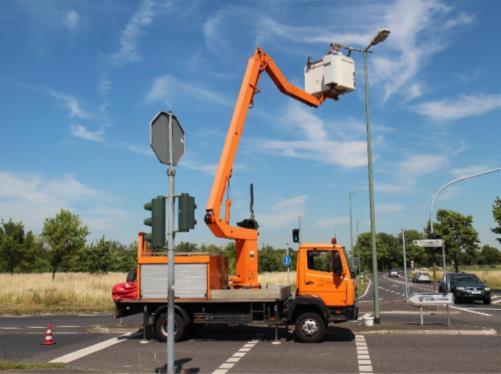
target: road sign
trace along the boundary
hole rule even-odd
[[[419,306],[428,305],[436,305],[453,304],[453,297],[452,293],[438,294],[426,294],[422,293],[420,294],[415,294],[411,297],[409,299],[410,302]]]
[[[283,263],[286,267],[290,267],[291,261],[291,256],[287,255],[283,257]]]
[[[443,245],[443,240],[441,239],[426,239],[422,240],[413,240],[413,244],[422,247],[442,247]]]
[[[160,162],[169,165],[170,163],[170,144],[172,144],[172,166],[176,166],[183,155],[185,147],[184,140],[184,132],[175,115],[170,112],[159,112],[150,123],[150,144]],[[169,117],[172,117],[172,133],[169,129]]]

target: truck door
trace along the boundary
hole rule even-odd
[[[345,306],[347,301],[347,283],[344,279],[344,275],[339,275],[334,273],[332,268],[333,256],[340,256],[339,252],[335,249],[323,249],[313,248],[308,250],[306,254],[307,260],[307,264],[304,277],[304,283],[301,287],[301,294],[306,295],[313,295],[321,298],[327,306]]]

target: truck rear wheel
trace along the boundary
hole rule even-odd
[[[158,340],[164,342],[167,340],[167,313],[163,312],[157,319],[154,326],[155,330],[155,335]],[[185,334],[186,328],[184,321],[181,315],[175,312],[174,319],[174,327],[175,341],[177,342],[183,339]]]
[[[312,312],[307,312],[298,316],[295,323],[295,336],[296,340],[301,342],[308,343],[316,343],[321,341],[324,339],[326,331],[326,326],[324,321],[321,316],[316,313]]]

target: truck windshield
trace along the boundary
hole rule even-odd
[[[354,269],[354,267],[352,262],[351,257],[348,256],[347,252],[345,247],[342,247],[344,252],[344,255],[346,259],[349,268],[350,274],[352,279],[355,279],[356,275]]]

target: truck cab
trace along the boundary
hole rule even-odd
[[[356,277],[353,268],[344,248],[336,243],[329,244],[321,243],[302,243],[299,248],[297,261],[296,282],[296,294],[289,306],[289,320],[294,321],[296,335],[301,341],[308,342],[318,341],[318,330],[324,330],[329,322],[336,323],[358,318],[358,309],[356,295]]]

